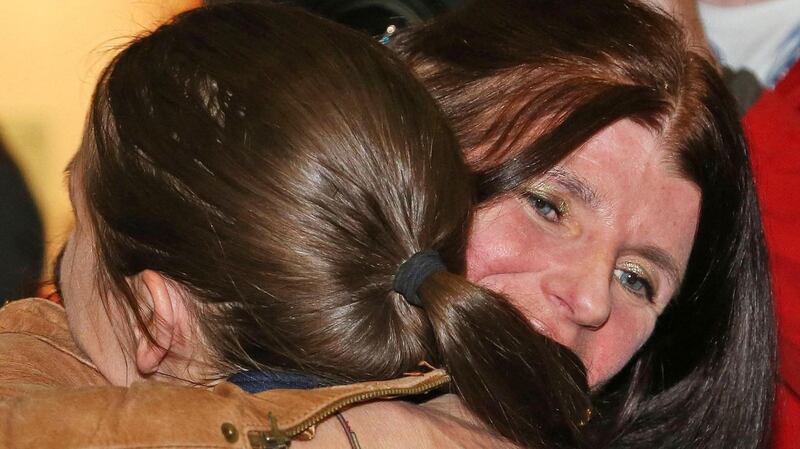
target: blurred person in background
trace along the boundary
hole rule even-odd
[[[35,295],[38,288],[43,264],[44,251],[42,225],[38,210],[19,170],[9,154],[2,140],[0,140],[0,306],[8,300]]]
[[[719,62],[728,72],[728,76],[731,80],[730,85],[741,101],[743,110],[748,110],[759,97],[760,89],[774,90],[788,76],[800,58],[800,0],[700,0],[697,5],[702,26],[713,51]]]

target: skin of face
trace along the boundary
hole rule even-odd
[[[573,350],[587,367],[589,384],[596,388],[620,371],[651,335],[657,319],[679,287],[692,247],[699,217],[701,193],[695,184],[680,176],[670,160],[670,153],[663,150],[657,134],[628,120],[622,120],[599,133],[541,179],[533,180],[525,188],[526,194],[510,195],[491,202],[477,211],[467,248],[467,277],[474,282],[505,294],[531,321],[540,331]]]

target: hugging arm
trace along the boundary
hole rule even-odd
[[[88,447],[162,447],[166,444],[182,447],[249,447],[246,441],[283,436],[273,428],[290,429],[324,409],[366,393],[381,398],[380,389],[414,388],[444,377],[444,373],[436,372],[394,380],[314,390],[280,391],[250,395],[226,381],[211,389],[187,387],[158,382],[140,382],[128,387],[111,386],[71,340],[63,308],[45,300],[31,299],[13,302],[0,310],[0,447],[26,448],[54,446],[66,449]],[[387,449],[410,447],[502,447],[506,442],[463,420],[415,405],[390,401],[378,401],[347,409],[347,419],[364,447]],[[350,449],[351,445],[336,419],[329,419],[316,426],[317,435],[309,441],[293,441],[292,445],[310,449],[319,448]],[[274,422],[269,419],[270,414],[278,419]]]

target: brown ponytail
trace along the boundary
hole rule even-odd
[[[150,268],[183,285],[222,376],[244,369],[303,371],[337,382],[394,378],[414,369],[422,359],[449,368],[457,390],[476,415],[501,434],[526,447],[578,447],[577,422],[586,410],[586,382],[579,361],[565,350],[536,333],[506,300],[472,285],[456,274],[437,273],[420,287],[425,309],[413,307],[391,289],[398,266],[424,247],[437,250],[452,272],[464,271],[465,234],[476,192],[447,121],[423,88],[387,50],[356,33],[298,11],[278,6],[228,4],[191,11],[129,45],[107,68],[93,99],[89,140],[80,177],[100,261],[100,291],[114,291],[142,325],[142,304],[127,287],[126,277]]]
[[[470,283],[464,277],[441,271],[431,276],[421,287],[425,310],[433,328],[441,361],[450,373],[456,390],[473,413],[493,426],[501,434],[526,447],[558,448],[565,447],[573,448],[582,447],[581,424],[587,420],[590,407],[584,367],[575,355],[557,343],[538,334],[524,317],[505,298]]]

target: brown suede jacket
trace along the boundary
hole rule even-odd
[[[389,381],[364,383],[308,390],[273,390],[251,396],[231,383],[222,383],[211,389],[183,387],[157,382],[142,382],[126,388],[111,386],[81,352],[71,338],[64,311],[60,306],[40,298],[13,302],[0,309],[0,449],[49,448],[112,448],[119,449],[238,448],[259,449],[288,447],[292,440],[306,440],[314,438],[315,425],[349,406],[376,399],[428,392],[448,382],[449,378],[441,369]]]

